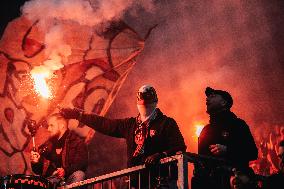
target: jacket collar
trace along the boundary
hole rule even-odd
[[[151,122],[155,120],[160,118],[163,114],[160,110],[159,108],[156,108],[150,118],[143,123],[150,122]],[[142,122],[140,118],[140,114],[139,113],[136,117],[136,122],[138,125],[142,124]]]
[[[224,110],[226,111],[219,112],[216,114],[211,114],[210,117],[209,123],[212,124],[221,124],[230,122],[238,117],[232,112],[228,110]]]

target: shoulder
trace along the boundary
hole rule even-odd
[[[49,147],[50,148],[57,142],[57,138],[56,137],[52,137],[48,139],[38,147],[40,148],[44,148]]]
[[[165,124],[164,125],[168,126],[169,127],[178,127],[178,125],[175,119],[171,117],[169,117],[163,114],[162,119],[161,117],[161,122]]]
[[[235,119],[236,122],[242,125],[246,125],[247,127],[247,123],[242,119],[238,117]]]
[[[179,128],[177,123],[175,119],[164,114],[158,109],[157,116],[155,120],[154,122],[153,120],[153,124],[158,126],[159,127],[169,131],[176,130],[180,129]]]
[[[176,120],[174,118],[163,115],[165,116],[164,119],[165,119],[169,122],[173,124],[177,124]]]
[[[79,136],[75,131],[70,131],[67,137],[68,140],[71,141],[73,140],[78,141],[84,141],[84,137]]]
[[[175,119],[166,115],[162,113],[160,109],[157,108],[157,118],[163,121],[165,120],[172,123],[176,123]]]
[[[207,132],[208,134],[209,129],[210,131],[212,127],[210,124],[208,124],[204,126],[200,133],[200,136],[199,136],[201,139],[204,134],[205,136]]]
[[[212,128],[211,124],[208,124],[204,126],[201,132],[205,132],[211,129]]]
[[[128,127],[133,127],[133,125],[136,125],[137,119],[137,117],[127,117],[129,118],[118,119],[122,125],[123,125],[127,128]]]
[[[243,129],[248,128],[248,126],[246,122],[242,119],[232,112],[230,112],[229,117],[229,123],[231,123],[230,126],[231,124],[233,128],[238,128]]]
[[[234,125],[238,127],[236,128],[243,129],[248,129],[249,127],[247,123],[242,119],[240,118],[236,118],[235,120],[234,118],[234,122],[235,124]]]
[[[126,122],[131,123],[136,122],[136,119],[138,118],[134,117],[130,117],[128,118],[127,118],[122,119]]]

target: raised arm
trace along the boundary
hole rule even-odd
[[[134,121],[130,118],[124,119],[110,119],[94,114],[88,114],[81,112],[80,111],[76,109],[66,108],[61,108],[60,113],[64,118],[69,119],[75,119],[95,130],[101,133],[109,136],[121,138],[125,138],[126,135],[128,131],[127,127],[129,127],[131,121]]]

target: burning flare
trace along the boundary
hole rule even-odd
[[[51,96],[51,91],[50,91],[48,86],[46,80],[51,77],[51,74],[49,70],[42,69],[39,67],[35,67],[31,72],[32,77],[34,81],[34,85],[36,92],[42,96],[42,97],[46,98],[50,98]]]
[[[204,127],[204,125],[198,124],[196,124],[195,127],[196,131],[195,129],[195,134],[198,138],[199,137],[201,132]]]

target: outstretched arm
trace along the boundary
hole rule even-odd
[[[69,119],[76,119],[82,123],[99,132],[106,135],[121,138],[125,138],[125,136],[128,131],[127,127],[129,126],[130,119],[110,119],[94,114],[88,114],[81,112],[77,109],[65,108],[60,109],[60,113],[64,118]]]

